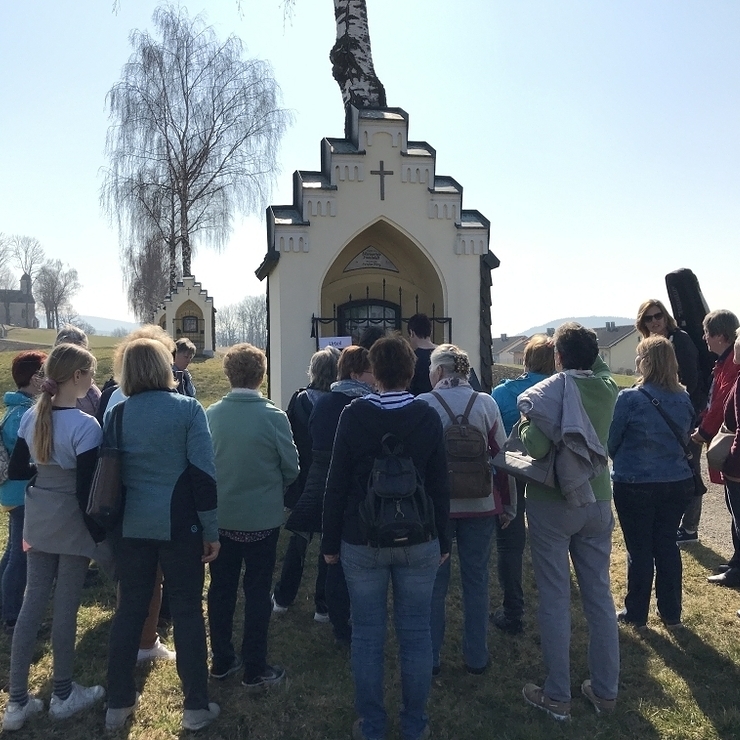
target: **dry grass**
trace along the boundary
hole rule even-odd
[[[524,567],[528,609],[525,635],[513,638],[492,629],[490,636],[491,668],[482,678],[466,674],[461,659],[459,594],[454,588],[450,593],[448,635],[442,658],[443,670],[433,686],[429,710],[436,740],[471,738],[506,740],[548,740],[552,738],[615,740],[619,738],[728,740],[740,737],[740,715],[737,708],[740,662],[735,611],[739,601],[737,592],[706,585],[705,573],[722,559],[710,550],[698,547],[684,553],[685,575],[685,630],[668,633],[655,618],[644,636],[628,628],[621,629],[622,671],[618,711],[612,716],[599,718],[578,694],[578,684],[586,677],[585,624],[574,584],[572,673],[574,695],[572,723],[559,724],[524,704],[520,691],[525,681],[541,681],[543,673],[534,608],[536,600],[529,561]],[[258,698],[245,695],[237,676],[212,684],[212,699],[222,705],[223,715],[211,729],[198,733],[203,738],[265,740],[331,740],[347,737],[354,717],[352,684],[347,653],[334,645],[330,626],[314,623],[311,587],[314,571],[311,555],[297,604],[271,623],[270,658],[288,667],[289,687]],[[134,724],[116,737],[156,739],[179,737],[181,698],[176,671],[173,665],[162,664],[137,672],[143,699]],[[87,590],[80,614],[76,679],[89,683],[105,683],[107,633],[114,603],[111,583]],[[35,740],[61,736],[68,740],[85,740],[102,735],[103,709],[98,709],[63,724],[53,725],[46,716],[34,718],[19,736]],[[397,713],[400,694],[397,659],[391,631],[387,654],[387,698],[393,726],[389,737],[398,737]],[[48,700],[52,686],[49,637],[41,639],[31,677],[32,688]],[[618,530],[614,537],[613,590],[618,600],[624,594],[624,549]],[[0,637],[0,665],[6,679],[9,644]],[[496,586],[492,586],[492,604],[499,598]]]

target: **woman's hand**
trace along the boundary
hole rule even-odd
[[[330,565],[334,565],[338,564],[339,560],[339,554],[329,555],[325,554],[324,557],[326,564]]]
[[[203,541],[203,555],[201,559],[203,563],[209,563],[213,561],[217,558],[220,548],[220,541],[210,542]]]
[[[506,529],[510,524],[513,518],[509,514],[505,513],[498,514],[499,524],[501,529]]]

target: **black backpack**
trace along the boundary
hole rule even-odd
[[[488,497],[492,491],[491,460],[488,447],[488,440],[482,432],[468,421],[469,414],[478,396],[478,392],[473,392],[463,414],[456,416],[440,394],[432,390],[432,394],[448,414],[451,424],[444,432],[448,472],[452,499],[467,499]]]
[[[428,541],[436,536],[433,507],[412,459],[404,454],[403,442],[394,435],[387,432],[381,440],[381,455],[374,459],[367,486],[367,493],[359,508],[360,523],[364,535],[371,546],[382,547],[410,546]]]

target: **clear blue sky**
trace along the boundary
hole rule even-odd
[[[710,307],[740,310],[736,288],[740,260],[740,4],[735,0],[624,0],[608,2],[565,0],[472,0],[452,5],[444,0],[367,0],[375,64],[391,104],[409,111],[411,137],[428,141],[437,151],[437,173],[453,176],[464,186],[464,207],[478,209],[491,220],[491,249],[503,262],[493,274],[493,332],[515,332],[563,315],[632,315],[645,297],[665,298],[664,274],[685,266],[697,272]],[[49,254],[77,267],[84,289],[73,301],[78,313],[129,319],[120,278],[117,234],[101,214],[98,201],[107,125],[105,96],[129,56],[129,30],[150,27],[155,0],[120,0],[120,11],[112,13],[112,0],[26,0],[3,3],[0,12],[0,232],[37,236]],[[297,0],[293,21],[284,27],[280,0],[243,0],[240,14],[236,0],[201,0],[187,5],[192,15],[204,9],[220,34],[236,33],[252,55],[270,60],[295,121],[281,148],[282,172],[271,202],[290,202],[292,170],[318,168],[320,138],[343,134],[343,110],[327,57],[335,34],[332,0]],[[202,247],[194,261],[194,273],[214,297],[218,307],[264,289],[252,275],[266,248],[263,218],[239,219],[229,246],[220,256]]]

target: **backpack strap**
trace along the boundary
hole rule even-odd
[[[464,412],[462,416],[463,423],[469,424],[468,416],[479,394],[474,391],[471,395],[468,403]]]
[[[431,391],[432,394],[440,404],[445,411],[448,415],[453,425],[457,425],[458,423],[457,418],[450,407],[445,401],[440,394],[435,391]]]

